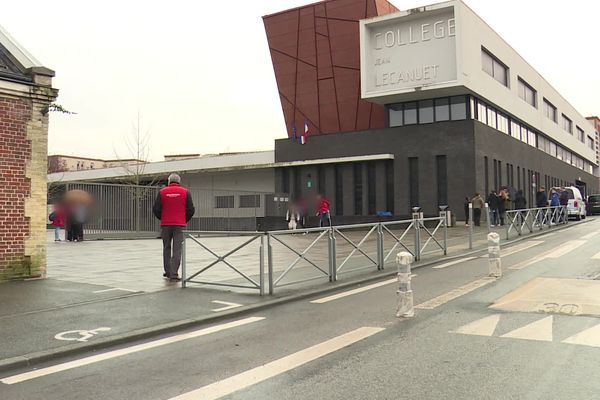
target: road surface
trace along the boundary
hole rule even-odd
[[[131,343],[96,353],[86,354],[0,375],[0,399],[128,399],[468,399],[599,399],[600,322],[600,219],[523,241],[502,249],[504,276],[499,279],[487,278],[487,257],[468,257],[456,263],[441,262],[436,265],[414,270],[413,287],[417,309],[415,318],[404,320],[395,318],[396,284],[390,279],[380,282],[279,306],[254,314],[240,316],[214,324],[141,342]]]

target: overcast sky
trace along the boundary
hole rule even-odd
[[[261,16],[313,2],[313,0],[283,0],[121,1],[29,0],[3,3],[0,22],[13,36],[46,66],[56,71],[54,86],[60,89],[59,103],[77,115],[51,115],[49,152],[94,157],[114,158],[116,153],[121,157],[128,157],[124,137],[131,134],[138,110],[142,116],[142,127],[150,132],[151,159],[160,160],[164,154],[195,153],[272,149],[274,139],[284,137],[286,132]],[[486,21],[584,115],[600,114],[600,30],[600,2],[585,0],[466,0],[467,4]],[[402,9],[429,4],[437,1],[393,0],[393,4]]]

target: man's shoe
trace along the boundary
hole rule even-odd
[[[177,276],[174,277],[172,277],[168,280],[171,282],[180,282],[181,280],[182,279]]]
[[[163,273],[163,277],[167,279],[169,279],[168,275],[166,274],[168,273]]]

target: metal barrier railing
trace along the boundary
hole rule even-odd
[[[185,231],[182,272],[184,285],[195,283],[259,290],[262,296],[267,291],[272,295],[277,288],[320,279],[335,283],[340,275],[366,269],[383,270],[388,262],[392,262],[398,250],[407,251],[417,260],[437,252],[444,255],[448,254],[448,220],[446,211],[441,211],[439,217],[425,218],[419,213],[412,215],[414,219],[374,223],[294,230],[258,232],[225,232]],[[508,240],[511,234],[532,233],[536,230],[567,223],[567,207],[561,206],[506,211],[505,233]],[[216,251],[213,244],[206,243],[209,238],[220,238],[236,237],[242,241],[226,251]],[[226,278],[220,275],[220,280],[197,279],[221,263],[231,275]],[[190,262],[187,242],[195,243],[211,257]],[[199,262],[203,263],[199,269],[188,276],[189,267]],[[258,241],[258,269],[256,265],[255,250],[247,250]],[[234,255],[241,256],[240,260],[231,260]],[[471,229],[468,240],[472,244]]]
[[[520,237],[526,228],[532,234],[536,228],[542,231],[545,227],[549,228],[556,225],[566,224],[568,221],[567,206],[554,206],[548,207],[513,210],[506,211],[506,222],[505,229],[506,239],[510,238],[511,232],[516,232]]]
[[[332,267],[335,263],[331,260],[332,254],[332,241],[331,228],[312,228],[299,231],[272,231],[264,233],[267,239],[268,259],[269,294],[273,294],[275,288],[299,283],[306,282],[325,277],[329,280],[332,280]],[[293,253],[295,258],[289,264],[284,267],[282,273],[276,276],[273,248],[276,243],[279,244],[289,252]],[[289,279],[285,282],[281,282],[289,276],[290,272],[299,266],[301,261],[305,262],[320,273],[318,276],[304,276],[297,280]],[[323,238],[327,238],[327,242],[328,266],[319,265],[319,260],[313,260],[310,256],[311,250],[318,249],[317,244],[321,243]],[[303,245],[301,249],[297,249],[282,237],[295,238],[308,238],[309,245]],[[313,238],[312,234],[317,236]]]
[[[186,287],[188,283],[192,283],[251,289],[257,289],[263,296],[265,287],[264,282],[265,242],[265,234],[255,232],[251,233],[245,232],[217,232],[185,231],[182,252],[182,287]],[[258,270],[258,282],[249,275],[250,273],[246,273],[241,269],[253,270],[253,264],[246,268],[239,266],[236,267],[230,260],[231,256],[246,248],[257,240],[260,241],[259,249]],[[215,259],[203,266],[197,271],[188,276],[188,250],[187,245],[188,239],[195,243],[212,256]],[[230,250],[222,254],[217,251],[212,249],[201,241],[201,237],[223,238],[232,236],[248,238]],[[219,264],[223,264],[236,274],[232,276],[219,281],[209,280],[198,280],[194,279]],[[243,278],[241,283],[232,280],[239,277]]]

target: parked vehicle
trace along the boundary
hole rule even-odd
[[[600,194],[594,194],[596,195],[592,195],[588,196],[587,201],[587,209],[588,215],[594,215],[600,213]]]
[[[569,198],[567,208],[567,213],[568,217],[573,217],[577,220],[585,219],[586,215],[586,205],[582,195],[580,191],[577,187],[572,186],[564,188],[569,193]]]

